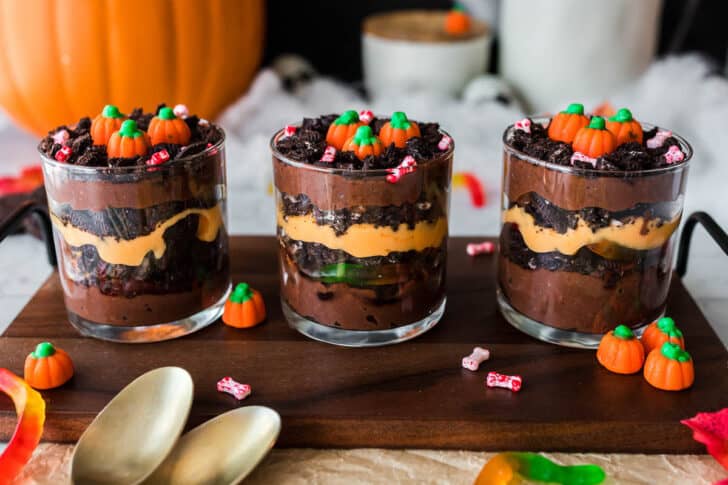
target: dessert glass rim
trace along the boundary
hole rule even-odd
[[[508,138],[515,128],[515,123],[508,126],[505,130],[502,136],[502,140],[505,150],[512,154],[516,155],[521,159],[532,164],[537,165],[554,170],[575,175],[583,175],[593,177],[631,177],[653,175],[682,170],[688,167],[689,163],[692,158],[693,152],[692,146],[680,135],[671,131],[673,137],[677,140],[685,156],[684,161],[663,167],[640,170],[602,170],[591,168],[584,168],[573,166],[566,166],[546,161],[529,155],[515,148],[508,142]],[[546,127],[545,123],[551,118],[545,117],[529,117],[534,123],[538,123]],[[650,124],[651,123],[640,122],[643,130],[651,130],[659,126]]]
[[[157,173],[190,163],[200,161],[206,159],[208,155],[213,155],[218,151],[223,148],[226,138],[225,130],[218,126],[213,127],[220,132],[221,138],[214,144],[199,152],[172,160],[160,165],[150,166],[144,165],[122,166],[90,166],[80,165],[63,162],[58,161],[49,157],[38,148],[37,149],[44,164],[71,172],[90,174],[97,174],[102,173],[107,175],[120,174],[141,173],[139,172]]]
[[[329,167],[322,167],[310,163],[294,160],[281,153],[276,147],[276,143],[281,136],[285,133],[285,128],[275,132],[271,139],[269,144],[272,152],[275,157],[282,162],[293,167],[315,171],[328,174],[346,175],[375,176],[385,176],[391,174],[395,167],[379,169],[363,170],[356,170],[347,168]],[[450,134],[441,128],[438,128],[438,133],[449,137],[451,141],[450,145],[447,150],[439,152],[437,157],[434,157],[427,160],[428,163],[453,154],[455,145],[455,141]],[[300,127],[300,124],[292,124],[288,126]]]

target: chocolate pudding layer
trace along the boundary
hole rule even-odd
[[[437,148],[444,135],[436,124],[420,123],[421,136],[409,139],[404,147],[386,146],[382,154],[358,160],[352,152],[338,151],[331,162],[321,162],[326,146],[326,132],[336,116],[323,117],[304,120],[293,135],[277,134],[272,141],[277,207],[277,222],[280,247],[281,297],[290,308],[303,318],[326,326],[355,331],[373,331],[391,329],[420,322],[441,307],[445,297],[446,246],[448,228],[448,203],[453,147]],[[416,168],[394,181],[388,178],[407,155],[416,159]],[[375,118],[369,124],[376,135],[389,119]]]
[[[619,144],[613,151],[592,159],[576,153],[571,144],[552,140],[547,133],[549,120],[530,120],[530,129],[507,128],[505,135],[502,216],[498,278],[500,290],[513,309],[534,321],[554,328],[585,334],[602,334],[621,324],[639,329],[664,313],[671,275],[674,235],[681,219],[690,147],[680,138],[653,127],[645,127],[642,141]],[[680,153],[677,161],[670,158],[677,149]]]

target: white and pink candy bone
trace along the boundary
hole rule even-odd
[[[297,127],[293,125],[286,125],[285,124],[283,137],[289,137],[295,134],[297,130]]]
[[[186,105],[182,104],[178,104],[174,106],[173,111],[174,115],[180,118],[187,118],[189,115],[189,111]]]
[[[442,151],[445,151],[449,149],[452,143],[452,138],[447,135],[443,135],[441,139],[438,143],[438,149]]]
[[[217,391],[229,394],[235,397],[239,401],[240,401],[248,397],[252,392],[250,384],[242,384],[227,376],[217,382]]]
[[[596,168],[597,159],[588,156],[578,151],[573,153],[571,159],[570,158],[571,165],[574,165],[576,161],[592,164],[591,165]]]
[[[678,146],[672,145],[664,155],[667,164],[677,163],[683,161],[685,158],[685,156]]]
[[[659,148],[663,145],[665,141],[673,135],[671,131],[663,130],[658,130],[654,137],[647,140],[646,143],[647,148],[654,149]]]
[[[70,137],[70,136],[69,132],[65,129],[61,129],[54,133],[52,137],[54,143],[61,144],[65,143]]]
[[[529,118],[525,118],[518,121],[514,124],[514,128],[517,130],[522,131],[526,133],[531,133],[531,121]]]
[[[56,161],[63,162],[67,161],[69,159],[73,152],[71,147],[69,146],[63,146],[57,153],[56,151],[55,157],[54,157]]]
[[[390,169],[390,173],[386,178],[387,182],[391,183],[395,183],[399,181],[404,175],[415,171],[417,166],[416,160],[411,155],[407,155],[403,160],[397,168]]]
[[[490,356],[489,350],[479,347],[475,347],[470,355],[462,358],[462,367],[469,370],[473,371],[477,371],[481,363],[488,360]]]
[[[334,162],[334,161],[337,151],[335,147],[328,145],[325,149],[320,161],[329,163]]]
[[[489,372],[486,379],[486,386],[490,388],[498,387],[499,388],[505,388],[516,392],[520,391],[522,384],[522,377],[517,375],[513,376],[501,374],[494,372]]]
[[[370,110],[363,110],[359,111],[359,120],[363,123],[368,125],[372,120],[373,120],[374,116],[373,112]]]
[[[466,251],[469,256],[476,256],[482,254],[492,254],[495,250],[495,244],[490,241],[485,241],[480,243],[469,243],[466,247]]]

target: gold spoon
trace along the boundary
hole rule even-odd
[[[178,367],[164,367],[147,372],[125,387],[100,413],[89,426],[79,440],[72,457],[71,480],[74,485],[100,484],[113,485],[129,485],[138,484],[152,473],[163,461],[173,448],[184,428],[193,399],[193,382],[188,372]]]
[[[204,423],[183,436],[161,466],[145,481],[143,485],[162,484],[187,485],[219,485],[236,484],[245,478],[265,456],[274,445],[281,428],[281,419],[277,412],[269,408],[261,406],[247,406],[230,411]]]

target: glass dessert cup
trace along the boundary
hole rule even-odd
[[[58,162],[41,155],[60,275],[69,322],[84,335],[117,342],[154,342],[183,336],[207,326],[220,316],[230,288],[226,202],[224,139],[200,153],[155,166],[109,167],[88,167]]]
[[[675,240],[682,213],[691,147],[683,138],[673,135],[685,155],[685,162],[658,168],[639,171],[607,171],[554,164],[530,156],[510,146],[507,141],[514,127],[510,126],[504,133],[504,168],[502,190],[502,219],[498,265],[498,304],[505,319],[516,328],[540,340],[571,347],[596,348],[604,333],[623,323],[640,334],[644,327],[664,314],[672,271],[672,258]],[[650,125],[643,123],[644,130],[652,129]],[[539,124],[548,120],[533,120]]]
[[[444,314],[449,200],[453,150],[452,146],[394,183],[386,182],[386,176],[392,172],[384,169],[361,171],[324,167],[290,160],[276,149],[276,141],[284,134],[281,130],[271,140],[277,213],[282,308],[289,325],[310,338],[332,344],[353,347],[377,346],[397,343],[416,337],[434,326]]]

